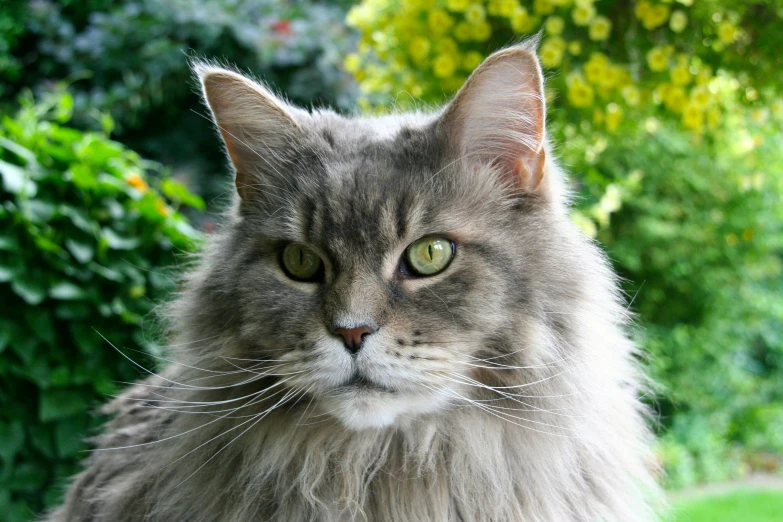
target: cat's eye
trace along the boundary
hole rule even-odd
[[[293,279],[303,281],[314,281],[320,279],[323,272],[323,262],[316,252],[306,246],[295,243],[290,243],[284,249],[282,255],[282,265],[287,275]]]
[[[430,236],[422,238],[414,242],[406,249],[405,256],[406,266],[415,274],[421,276],[427,276],[434,275],[441,272],[447,268],[454,257],[455,249],[453,242],[443,237]]]

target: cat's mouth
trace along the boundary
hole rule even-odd
[[[349,388],[366,391],[380,391],[388,393],[395,393],[395,390],[392,389],[378,383],[370,380],[358,372],[353,375],[351,379],[342,386]]]

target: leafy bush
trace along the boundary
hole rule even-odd
[[[100,419],[88,414],[118,388],[118,381],[135,379],[139,372],[110,346],[146,351],[156,349],[142,325],[158,302],[171,290],[180,253],[192,250],[201,237],[177,210],[181,204],[203,207],[203,202],[167,175],[158,164],[142,160],[137,154],[109,139],[105,132],[81,132],[65,126],[74,100],[63,92],[38,106],[26,97],[16,118],[4,117],[0,123],[0,201],[0,300],[3,304],[0,331],[0,512],[5,521],[25,520],[61,495],[61,479],[74,473],[86,447],[83,441]],[[158,189],[148,186],[155,179]]]
[[[54,80],[67,80],[74,98],[74,125],[90,128],[96,111],[109,112],[116,123],[115,138],[148,156],[191,173],[214,195],[216,177],[206,175],[219,169],[224,163],[210,124],[200,117],[203,112],[188,65],[188,56],[222,60],[252,72],[283,91],[295,102],[303,104],[334,104],[345,108],[351,105],[353,80],[338,67],[350,34],[343,21],[344,11],[340,2],[261,0],[214,0],[207,2],[184,0],[31,0],[26,2],[12,1],[8,10],[0,7],[0,32],[9,27],[5,48],[0,42],[0,103],[12,104],[21,88],[32,87],[39,92],[47,90]]]
[[[637,0],[631,3],[602,0],[364,0],[347,14],[347,22],[360,32],[356,51],[347,56],[343,65],[359,81],[361,106],[372,113],[442,101],[456,90],[489,52],[543,28],[539,53],[547,74],[549,130],[558,146],[558,154],[576,178],[578,194],[573,220],[607,246],[639,313],[640,339],[650,357],[651,372],[661,388],[654,400],[660,412],[660,454],[673,488],[738,475],[753,467],[769,470],[780,466],[782,456],[783,396],[783,183],[783,104],[780,81],[779,27],[783,9],[778,1]]]
[[[637,187],[628,193],[606,227],[597,233],[627,283],[641,324],[640,339],[650,356],[650,370],[662,387],[656,401],[663,430],[662,455],[672,487],[729,478],[746,472],[751,467],[762,467],[768,472],[778,465],[783,452],[779,430],[783,419],[783,306],[780,297],[783,287],[783,178],[783,139],[780,134],[760,128],[750,128],[760,144],[749,149],[737,145],[743,130],[728,124],[722,139],[707,140],[695,148],[686,132],[667,126],[615,145],[599,156],[593,168],[601,172],[634,171],[644,174]],[[755,462],[765,453],[778,455],[761,466]]]

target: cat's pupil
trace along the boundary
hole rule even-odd
[[[431,262],[433,259],[433,248],[431,242],[428,246],[428,252]]]

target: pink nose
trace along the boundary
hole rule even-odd
[[[339,335],[343,338],[346,349],[352,354],[356,354],[361,348],[365,338],[366,337],[374,332],[375,330],[367,326],[361,326],[354,328],[337,328],[333,329],[333,333]]]

